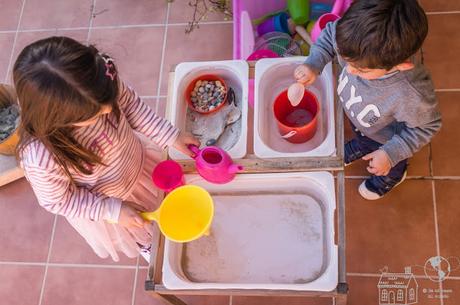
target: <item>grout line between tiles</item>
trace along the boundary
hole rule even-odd
[[[381,274],[379,273],[367,273],[353,272],[349,272],[348,271],[347,276],[356,277],[371,277],[376,278],[381,276]],[[448,280],[453,280],[460,281],[460,276],[449,276],[445,279]],[[417,278],[431,280],[430,277],[429,277],[425,275],[415,275],[413,276]]]
[[[230,295],[229,298],[229,305],[233,305],[233,295]]]
[[[13,266],[42,266],[65,268],[90,268],[113,269],[134,269],[137,267],[133,265],[126,265],[104,264],[94,264],[72,263],[57,263],[35,262],[31,262],[9,261],[0,261],[0,265]],[[139,269],[147,269],[149,266],[139,266]]]
[[[95,26],[92,28],[98,30],[115,29],[122,29],[141,28],[155,28],[164,27],[164,23],[159,23],[161,24],[142,24],[122,25],[113,25],[99,26]]]
[[[406,180],[425,180],[429,181],[434,180],[453,180],[455,181],[460,180],[460,176],[408,176],[407,175]],[[345,176],[345,178],[350,179],[365,179],[369,177],[370,176],[355,176],[351,175],[349,176]]]
[[[433,165],[433,158],[432,143],[429,143],[428,149],[429,151],[429,156],[428,161],[429,159],[429,168],[430,176],[432,177],[434,176]]]
[[[233,20],[228,20],[230,21],[216,21],[200,22],[199,25],[211,25],[228,24],[233,24]],[[167,25],[170,26],[186,26],[190,23],[171,23]]]
[[[0,34],[22,33],[42,32],[57,31],[55,30],[63,31],[86,30],[90,29],[89,25],[88,27],[68,27],[48,28],[30,29],[4,30],[0,31]],[[95,26],[90,25],[92,30],[118,29],[140,28],[159,27],[166,26],[162,23],[160,24],[135,24],[131,25]],[[211,22],[200,22],[200,26],[226,24],[232,24],[234,21],[215,21]],[[168,26],[187,26],[189,23],[168,23]],[[90,19],[94,19],[92,16],[92,14]]]
[[[161,88],[163,73],[164,62],[166,50],[167,37],[168,31],[168,25],[169,19],[171,2],[168,2],[166,15],[165,22],[164,27],[165,25],[164,33],[162,49],[161,54],[160,66],[159,77],[157,85],[157,96],[155,108],[155,113],[158,113],[159,107],[159,102],[160,98],[159,97],[161,94]]]
[[[58,216],[59,215],[55,214],[54,217],[53,225],[51,233],[50,242],[46,261],[45,265],[45,269],[43,277],[43,279],[40,291],[39,300],[38,305],[41,305],[42,303],[45,287],[49,263],[52,251],[52,246],[53,248],[55,234]]]
[[[440,11],[426,12],[426,15],[438,15],[455,14],[460,14],[460,11],[456,10],[458,11]]]
[[[440,249],[439,230],[439,226],[437,212],[437,204],[435,186],[435,182],[433,179],[431,182],[432,192],[433,208],[434,214],[435,228],[436,248],[436,254],[439,258],[441,256]],[[439,282],[440,296],[440,304],[442,305],[444,304],[443,295],[443,288],[442,281]]]
[[[439,258],[441,254],[440,251],[439,228],[439,226],[437,212],[437,204],[435,186],[435,181],[431,179],[432,199],[433,206],[434,220],[435,232],[436,250],[436,254]],[[432,177],[434,173],[433,168],[432,146],[430,142],[429,149],[429,162],[430,174]],[[442,282],[441,280],[438,284],[440,292],[440,297],[439,299],[440,305],[444,305],[443,294],[443,287]]]
[[[134,269],[137,267],[133,265],[116,265],[106,264],[108,265],[100,264],[88,264],[68,263],[49,263],[48,265],[52,267],[73,268],[91,268],[112,269]]]
[[[139,266],[139,254],[136,261],[136,266],[134,278],[133,285],[132,297],[131,301],[131,305],[135,305],[136,291],[137,282]]]
[[[12,66],[13,58],[16,44],[19,31],[20,25],[22,21],[23,14],[25,5],[27,0],[23,0],[20,13],[18,20],[17,28],[16,29],[12,47],[10,57],[7,68],[5,76],[4,83],[8,83],[9,76],[10,74],[10,70]]]
[[[92,3],[90,8],[90,12],[89,25],[86,40],[86,42],[88,45],[91,37],[91,31],[94,19],[93,17],[94,15],[96,4],[96,0],[92,0]]]
[[[49,28],[31,29],[21,29],[17,31],[20,33],[26,33],[45,32],[55,32],[59,30],[60,31],[72,31],[83,30],[87,30],[90,28],[88,27],[65,27],[59,28],[61,27],[56,27],[54,28]]]
[[[348,271],[347,276],[356,277],[368,277],[377,278],[381,277],[381,274],[379,273],[359,273],[349,272]],[[414,275],[415,278],[422,279],[430,279],[428,276],[424,275]]]
[[[46,263],[44,262],[30,262],[12,261],[0,261],[0,267],[1,265],[12,266],[38,266],[43,267],[41,266],[46,266]]]
[[[460,92],[460,88],[443,88],[441,89],[435,89],[435,92]]]
[[[440,250],[439,231],[439,226],[437,212],[437,204],[435,188],[435,181],[433,180],[431,181],[432,193],[432,200],[433,204],[434,220],[435,229],[436,247],[436,252],[439,257],[440,255]]]

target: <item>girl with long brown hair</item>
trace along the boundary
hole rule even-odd
[[[63,215],[68,221],[85,239],[100,257],[112,257],[115,261],[119,260],[117,252],[123,252],[130,257],[137,256],[140,249],[149,247],[154,228],[151,224],[143,221],[137,212],[154,209],[157,205],[157,191],[151,183],[150,175],[155,163],[160,160],[161,152],[147,147],[134,132],[140,132],[162,149],[170,145],[187,154],[192,155],[186,145],[199,143],[193,136],[180,132],[166,120],[158,116],[144,103],[134,91],[120,80],[114,61],[107,54],[102,54],[93,46],[86,46],[68,37],[50,37],[30,44],[19,55],[13,68],[13,77],[21,111],[20,140],[17,152],[27,178],[36,194],[39,204],[52,213]]]

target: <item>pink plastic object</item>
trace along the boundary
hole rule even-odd
[[[232,0],[233,14],[233,59],[245,59],[253,52],[254,42],[255,41],[253,29],[251,23],[251,19],[257,19],[270,13],[286,9],[287,3],[286,1],[278,0]],[[353,0],[338,0],[334,2],[331,0],[320,0],[320,2],[333,3],[337,6],[336,12],[337,15],[342,16],[343,14],[350,5]]]
[[[240,35],[240,40],[245,42],[238,45],[239,49],[239,53],[243,55],[242,59],[246,58],[250,54],[254,51],[255,39],[254,30],[252,25],[252,21],[250,16],[247,11],[242,11],[240,17],[240,22],[241,22],[238,26],[238,32]],[[234,39],[236,34],[234,33]],[[235,43],[234,45],[234,51],[235,49]],[[235,27],[234,30],[235,32]]]
[[[225,151],[218,147],[214,146],[209,146],[200,150],[199,148],[193,145],[189,145],[188,147],[195,155],[196,168],[199,174],[206,180],[213,183],[220,184],[227,183],[234,179],[236,173],[243,170],[243,166],[234,164],[230,156]]]
[[[162,190],[168,193],[176,188],[185,184],[182,168],[178,163],[172,160],[166,160],[157,164],[153,171],[152,176],[152,180],[157,187]]]
[[[315,23],[312,29],[311,36],[313,42],[317,42],[316,41],[320,35],[322,30],[326,27],[327,23],[332,22],[340,18],[345,12],[351,4],[352,0],[336,0],[332,9],[331,13],[327,13],[322,15]]]
[[[278,54],[270,50],[264,49],[259,49],[261,50],[257,50],[250,55],[250,56],[246,59],[250,61],[254,60],[258,60],[264,58],[275,58],[279,57]]]
[[[245,59],[253,52],[254,40],[254,33],[251,24],[247,22],[247,20],[256,19],[268,14],[269,13],[281,10],[286,9],[286,1],[274,0],[233,0],[232,4],[234,20],[233,25],[233,59]]]
[[[278,54],[270,50],[262,49],[261,49],[252,53],[247,59],[248,60],[258,60],[262,58],[275,58],[279,57]],[[248,102],[250,107],[254,109],[254,79],[249,79],[249,85],[248,90],[249,92],[248,97]]]

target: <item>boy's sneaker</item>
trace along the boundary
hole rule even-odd
[[[344,151],[344,160],[345,166],[349,165],[351,163],[356,160],[360,159],[367,154],[361,151],[358,141],[356,139],[352,139],[345,144]]]
[[[400,184],[405,180],[407,173],[407,169],[400,180],[395,180],[387,176],[372,176],[365,180],[361,183],[358,189],[359,192],[362,197],[368,200],[376,200],[381,198],[387,193]]]

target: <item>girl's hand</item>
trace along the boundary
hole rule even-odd
[[[139,215],[139,212],[141,212],[145,211],[145,209],[136,203],[125,201],[122,204],[118,221],[118,225],[119,224],[127,228],[137,227],[139,228],[143,228],[146,221]]]
[[[194,137],[191,133],[181,131],[173,146],[175,148],[179,151],[193,158],[195,155],[192,151],[188,149],[188,145],[194,145],[198,147],[201,145],[199,140]]]
[[[316,79],[317,78],[317,74],[308,66],[304,64],[302,64],[295,69],[294,73],[294,77],[297,81],[298,82],[303,84],[304,85],[311,85]]]
[[[366,155],[361,159],[366,160],[371,160],[369,161],[369,165],[367,168],[368,172],[377,176],[387,176],[391,168],[391,164],[389,158],[387,154],[384,150],[380,149],[377,150],[367,155]]]

